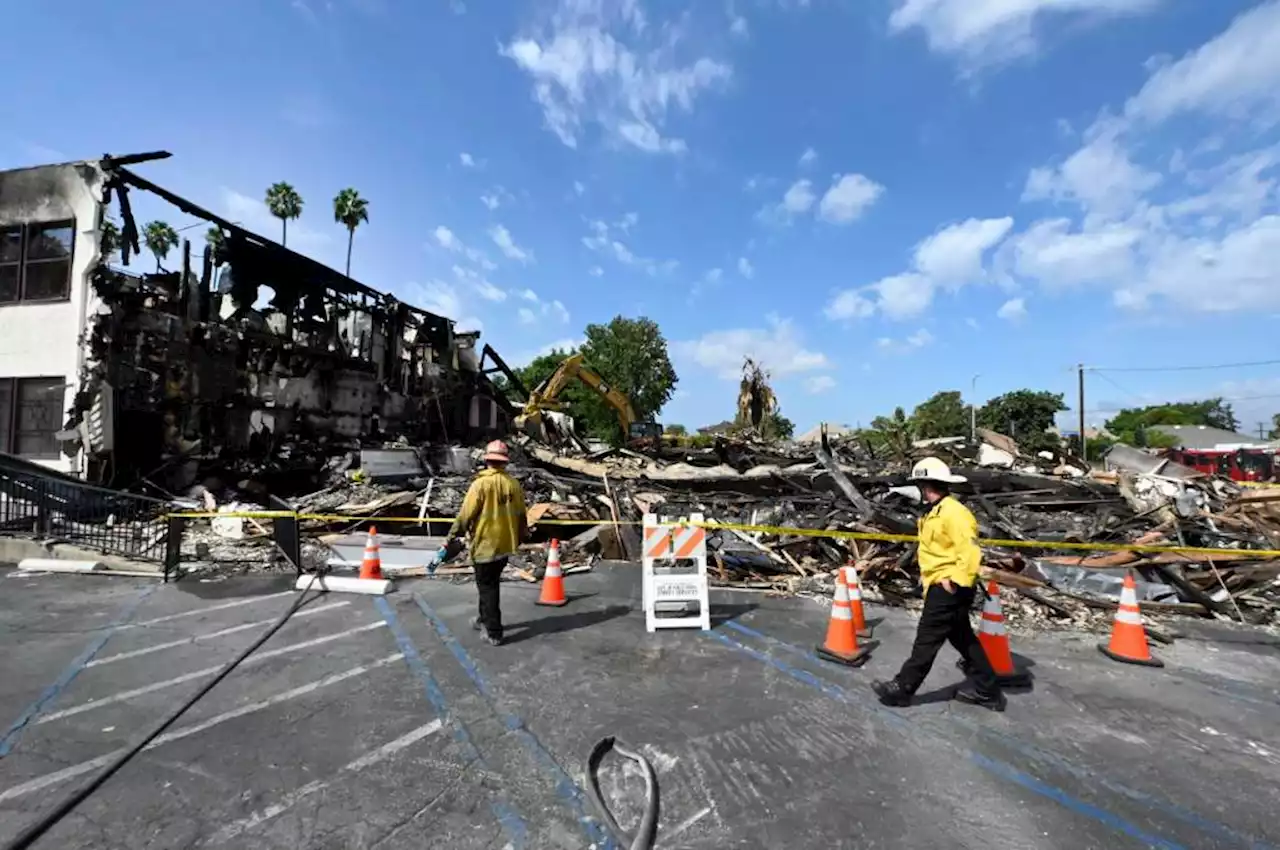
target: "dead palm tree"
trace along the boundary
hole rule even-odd
[[[335,221],[344,225],[348,231],[348,244],[346,264],[346,275],[350,277],[351,255],[354,233],[359,224],[368,221],[368,203],[366,199],[361,198],[355,188],[345,188],[334,199],[334,215]]]
[[[144,243],[149,251],[155,256],[157,265],[156,270],[158,274],[161,270],[161,262],[177,244],[179,240],[178,234],[169,224],[158,220],[147,223],[144,228]]]
[[[300,217],[303,207],[303,199],[291,185],[285,182],[276,182],[266,192],[265,201],[270,213],[282,221],[282,244],[287,246],[287,220],[295,220]]]

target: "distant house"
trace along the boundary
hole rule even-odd
[[[800,443],[817,443],[820,441],[822,424],[819,424],[795,438],[795,442]],[[844,436],[853,433],[856,429],[846,425],[831,424],[827,424],[827,430],[828,436],[832,438]]]
[[[1180,441],[1176,448],[1197,451],[1233,451],[1241,449],[1265,449],[1275,447],[1266,441],[1236,432],[1207,426],[1183,425],[1152,425],[1147,430],[1159,432]]]

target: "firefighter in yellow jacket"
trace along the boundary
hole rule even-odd
[[[478,598],[478,616],[472,620],[472,627],[481,630],[486,641],[495,646],[502,644],[503,630],[500,606],[500,588],[501,576],[510,555],[515,553],[527,533],[526,507],[521,485],[505,471],[509,460],[508,448],[500,439],[489,443],[483,456],[486,466],[475,478],[469,488],[441,554],[454,551],[461,535],[470,534],[470,556],[474,569]],[[437,562],[444,559],[437,555]]]
[[[893,680],[873,682],[872,686],[882,703],[895,706],[907,706],[927,676],[943,643],[949,641],[961,656],[961,668],[972,678],[955,693],[957,699],[1002,712],[1006,702],[990,663],[973,630],[970,619],[981,562],[977,523],[972,513],[949,493],[952,485],[966,481],[962,476],[956,475],[938,458],[928,457],[916,464],[909,478],[919,487],[926,511],[918,522],[918,558],[924,593],[924,605],[911,655]]]

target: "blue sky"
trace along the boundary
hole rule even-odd
[[[272,181],[291,181],[307,202],[289,245],[341,268],[346,235],[331,219],[332,195],[350,185],[370,200],[370,223],[357,232],[352,276],[483,330],[483,338],[517,364],[619,313],[655,318],[669,339],[681,384],[662,418],[695,428],[730,416],[742,356],[758,356],[774,374],[783,411],[805,429],[821,419],[854,424],[948,388],[985,398],[1020,386],[1074,393],[1076,362],[1106,369],[1247,362],[1280,358],[1273,334],[1280,307],[1280,2],[1160,0],[511,0],[230,0],[203,4],[118,0],[109,16],[86,2],[21,4],[6,15],[14,33],[3,61],[23,71],[0,102],[0,168],[165,148],[175,157],[139,169],[154,180],[272,237],[279,232],[259,200]],[[1090,373],[1087,421],[1100,422],[1112,407],[1213,393],[1231,397],[1248,426],[1280,409],[1280,369],[1247,367],[1222,370]],[[139,216],[191,223],[160,204],[139,201]]]

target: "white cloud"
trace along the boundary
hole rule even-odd
[[[594,266],[589,269],[589,274],[594,277],[599,277],[603,275],[604,271],[602,267],[598,266]]]
[[[827,317],[833,320],[846,320],[869,317],[874,314],[876,306],[874,302],[863,296],[859,290],[853,289],[840,291],[826,306],[823,311]]]
[[[1275,48],[1280,41],[1280,2],[1266,2],[1238,16],[1223,33],[1180,59],[1157,70],[1140,90],[1125,106],[1124,113],[1128,119],[1155,124],[1182,113],[1199,112],[1239,119],[1255,116],[1260,109],[1273,121],[1280,106],[1280,52]]]
[[[493,302],[501,302],[506,300],[509,295],[506,291],[492,283],[480,274],[457,265],[453,265],[452,270],[456,278],[470,286],[482,299]]]
[[[816,375],[805,380],[805,390],[811,394],[820,394],[828,391],[832,389],[836,386],[836,382],[834,378],[828,375]]]
[[[550,319],[562,323],[568,323],[570,319],[570,314],[566,306],[560,300],[543,301],[533,290],[526,289],[516,294],[522,299],[531,303],[534,307],[522,307],[518,309],[517,314],[521,323],[531,324],[538,318]]]
[[[1056,168],[1035,168],[1029,175],[1023,195],[1024,200],[1074,201],[1093,213],[1110,214],[1130,207],[1136,199],[1160,183],[1160,175],[1134,164],[1117,138],[1118,127],[1100,126],[1093,131],[1093,138]]]
[[[890,30],[899,33],[916,28],[923,30],[929,47],[936,52],[958,55],[964,64],[971,69],[1000,62],[1033,53],[1037,46],[1037,31],[1042,18],[1056,21],[1138,14],[1154,8],[1161,0],[895,0],[895,8],[889,19]]]
[[[749,25],[747,19],[740,15],[735,14],[732,18],[730,25],[730,33],[736,37],[741,38],[747,38],[749,35]]]
[[[562,302],[558,300],[554,300],[548,305],[548,311],[552,317],[558,320],[562,323],[568,323],[570,319],[570,314],[568,310]]]
[[[652,28],[636,0],[561,0],[545,24],[502,46],[500,52],[518,65],[533,80],[533,97],[542,109],[545,124],[565,145],[576,148],[587,125],[597,125],[609,140],[650,152],[680,153],[686,148],[682,140],[663,134],[672,111],[691,112],[697,99],[706,91],[723,85],[733,75],[730,65],[707,56],[682,57],[692,42],[683,37],[684,22]]]
[[[635,266],[643,269],[653,276],[660,272],[669,273],[678,265],[675,261],[660,262],[656,260],[636,255],[628,246],[615,236],[615,232],[620,231],[626,233],[639,222],[638,214],[630,211],[618,221],[611,224],[601,220],[588,221],[588,227],[590,234],[581,238],[582,244],[590,250],[611,256],[623,265]]]
[[[758,220],[783,224],[788,223],[796,216],[808,212],[813,206],[817,198],[811,181],[807,179],[801,179],[794,182],[786,191],[781,202],[775,205],[769,205],[761,209],[757,214]]]
[[[1047,286],[1058,287],[1130,279],[1137,263],[1136,248],[1143,234],[1138,228],[1120,224],[1098,224],[1086,230],[1075,230],[1068,219],[1060,218],[1040,221],[1006,243],[1005,256],[1011,256],[1014,271],[1020,276],[1037,281]]]
[[[803,167],[813,163],[817,158],[817,153],[814,148],[808,147],[799,158],[798,162],[799,166]]]
[[[754,277],[755,269],[747,257],[740,257],[737,262],[737,268],[740,275],[745,278],[750,279]]]
[[[707,271],[704,277],[705,280],[710,283],[716,283],[720,281],[723,275],[723,270],[718,267],[717,268],[713,268]]]
[[[517,294],[523,299],[532,302],[538,302],[539,300],[537,293],[530,289],[526,288]]]
[[[846,224],[855,220],[880,197],[884,190],[883,186],[860,174],[836,175],[832,185],[824,195],[819,206],[818,214],[823,220],[837,224]]]
[[[459,156],[460,163],[467,168],[474,168],[478,167],[477,163],[470,153],[462,152]]]
[[[802,338],[790,320],[770,315],[767,328],[743,328],[710,332],[695,340],[674,343],[672,348],[676,355],[691,361],[701,368],[712,372],[722,380],[740,380],[744,358],[750,357],[760,363],[776,377],[824,369],[831,365],[825,355],[805,347]]]
[[[491,228],[488,232],[490,237],[506,257],[526,264],[534,261],[531,253],[517,245],[510,233],[505,226],[499,224]]]
[[[496,210],[501,204],[500,199],[495,195],[486,193],[486,194],[481,195],[480,199],[483,205],[490,210]]]
[[[414,305],[434,314],[448,318],[455,318],[462,313],[462,301],[456,286],[436,279],[424,285],[410,284],[408,288],[416,296],[413,300]]]
[[[1026,318],[1027,312],[1024,298],[1019,297],[1008,300],[998,309],[996,314],[998,318],[1013,322],[1017,322]]]
[[[884,278],[872,285],[871,289],[878,295],[876,307],[891,319],[904,319],[920,315],[932,304],[935,283],[925,275],[915,273],[905,273]]]
[[[987,252],[1001,241],[1015,224],[1011,216],[997,219],[971,219],[947,226],[919,243],[915,250],[915,268],[937,284],[960,284],[974,282],[985,277],[984,259]]]
[[[585,185],[579,181],[574,181],[573,186],[575,192],[578,196],[582,196],[585,193],[586,189]]]
[[[466,245],[447,226],[439,225],[433,232],[433,237],[438,244],[447,250],[465,255],[469,260],[487,271],[492,271],[496,269],[496,265],[482,252]]]
[[[518,309],[518,318],[521,324],[534,324],[537,320],[537,314],[531,309],[523,307]]]
[[[452,251],[459,251],[462,247],[462,243],[450,229],[440,224],[434,231],[434,237],[441,246]]]
[[[934,336],[926,329],[922,328],[901,340],[885,337],[877,339],[876,344],[881,350],[892,353],[903,354],[909,353],[930,345],[934,340]]]

